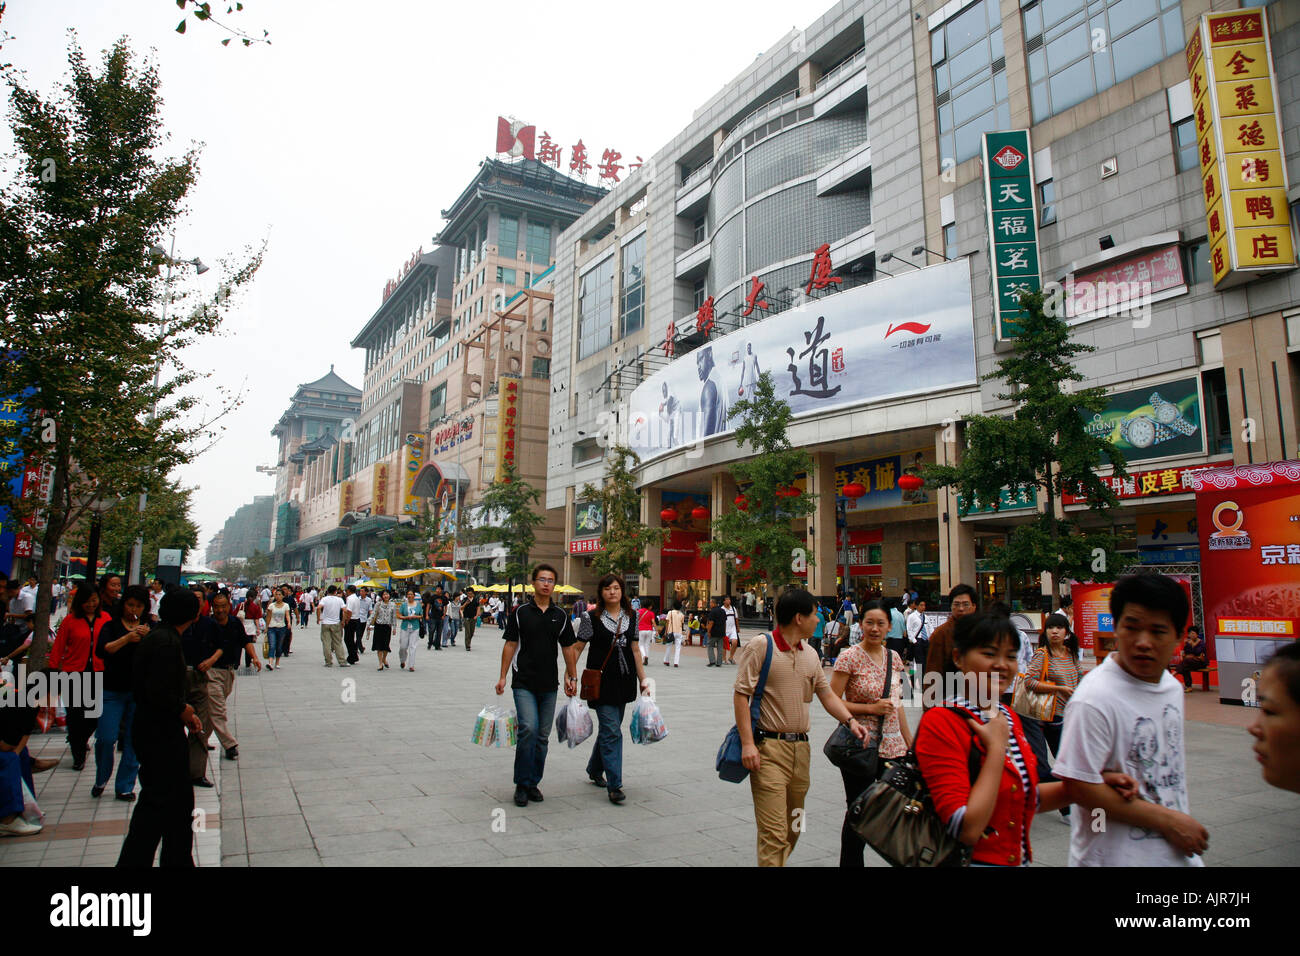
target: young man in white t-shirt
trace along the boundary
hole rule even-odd
[[[1073,813],[1069,866],[1204,866],[1200,855],[1208,848],[1208,830],[1189,814],[1184,743],[1184,695],[1180,683],[1167,669],[1188,620],[1190,606],[1181,584],[1163,575],[1143,574],[1124,577],[1112,589],[1110,601],[1117,650],[1084,678],[1067,702],[1061,746],[1051,772],[1065,783],[1067,795],[1085,812]],[[1101,780],[1103,771],[1125,772],[1139,782],[1139,798],[1129,803]]]
[[[345,657],[344,646],[342,638],[343,618],[345,607],[344,600],[336,595],[337,588],[331,584],[327,590],[326,596],[321,599],[316,609],[316,616],[321,628],[321,638],[326,667],[333,666],[331,658],[335,659],[340,667],[350,666]]]

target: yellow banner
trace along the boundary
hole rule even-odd
[[[1215,76],[1221,81],[1235,81],[1254,78],[1265,78],[1269,76],[1269,64],[1266,45],[1261,42],[1250,42],[1216,46],[1212,52]]]
[[[1212,248],[1211,261],[1214,282],[1216,286],[1230,272],[1232,267],[1229,237],[1225,236]]]
[[[371,515],[387,515],[388,481],[389,466],[387,462],[375,463],[372,484],[372,496]]]
[[[1223,214],[1223,203],[1221,199],[1215,202],[1207,217],[1207,234],[1208,242],[1211,247],[1215,246],[1226,234],[1227,227],[1225,218]]]
[[[340,522],[346,513],[353,510],[354,500],[354,482],[350,480],[341,483],[340,490],[338,518]]]
[[[1216,144],[1216,138],[1211,128],[1200,139],[1198,143],[1198,154],[1202,176],[1203,178],[1213,170],[1217,168],[1219,156]]]
[[[1278,268],[1293,265],[1295,258],[1289,225],[1280,227],[1261,227],[1239,228],[1235,230],[1235,239],[1238,267],[1274,267]]]
[[[1289,216],[1286,192],[1281,189],[1258,189],[1240,188],[1230,193],[1231,198],[1233,221],[1238,229],[1259,226],[1282,226],[1289,225]]]
[[[402,492],[403,496],[402,513],[412,515],[421,511],[420,498],[411,493],[416,475],[425,462],[425,437],[421,434],[407,433],[404,447],[403,462]]]
[[[1243,115],[1265,114],[1272,115],[1274,107],[1270,80],[1266,77],[1241,80],[1230,80],[1223,82],[1216,82],[1216,92],[1219,114],[1224,117]]]

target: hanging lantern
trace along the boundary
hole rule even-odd
[[[918,475],[912,474],[903,474],[898,478],[897,483],[898,487],[905,491],[916,491],[923,487],[924,483],[924,479]]]
[[[867,492],[865,486],[858,482],[850,482],[842,488],[841,493],[843,496],[855,500],[864,496]]]
[[[709,510],[702,506],[698,506],[691,511],[692,518],[697,521],[706,521],[709,517]]]
[[[799,496],[800,492],[799,489],[793,486],[785,486],[778,488],[777,495],[784,498],[795,497]]]
[[[669,524],[676,522],[679,518],[679,514],[677,510],[671,506],[670,506],[660,511],[660,517],[664,523]]]
[[[734,504],[740,511],[747,511],[749,502],[744,494],[739,494],[734,500]]]

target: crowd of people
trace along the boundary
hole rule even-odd
[[[846,799],[840,865],[862,867],[866,845],[852,808],[890,765],[912,762],[926,786],[928,806],[974,866],[1023,866],[1031,862],[1034,815],[1058,810],[1070,820],[1070,865],[1200,865],[1210,833],[1190,812],[1183,730],[1185,691],[1206,646],[1189,621],[1189,602],[1179,583],[1154,573],[1124,577],[1111,592],[1117,650],[1088,671],[1066,613],[1049,613],[1036,635],[1019,629],[1004,603],[980,608],[975,589],[959,584],[948,593],[948,616],[932,630],[918,594],[892,599],[817,601],[805,590],[789,588],[774,602],[772,627],[740,644],[740,617],[729,597],[714,598],[695,630],[692,610],[676,603],[664,613],[626,593],[621,576],[602,577],[595,596],[563,607],[553,599],[559,572],[545,562],[532,568],[532,592],[510,603],[467,587],[458,592],[343,588],[124,586],[118,574],[75,584],[49,651],[48,670],[103,680],[99,706],[80,700],[66,709],[72,772],[82,772],[94,746],[93,796],[136,802],[118,865],[150,866],[161,843],[163,865],[190,866],[194,788],[211,787],[206,772],[212,749],[240,757],[226,713],[241,664],[273,672],[292,654],[292,634],[315,615],[327,666],[355,666],[369,646],[380,671],[388,669],[394,628],[399,631],[399,668],[414,672],[417,653],[471,645],[476,625],[497,623],[503,640],[496,694],[510,682],[517,722],[514,803],[538,802],[561,683],[565,698],[584,697],[598,724],[586,775],[616,805],[624,803],[623,728],[629,705],[649,691],[650,643],[665,643],[664,666],[680,666],[682,642],[698,634],[708,646],[707,667],[734,664],[733,711],[754,807],[759,865],[785,865],[797,843],[810,782],[812,698],[880,760],[840,767]],[[1260,669],[1257,716],[1249,729],[1264,778],[1271,785],[1300,792],[1300,644],[1290,644]],[[35,790],[33,776],[58,764],[31,757],[32,707],[0,707],[0,836],[40,832],[25,810]],[[0,642],[0,666],[22,660],[30,645],[34,590],[6,580],[7,607]],[[1019,706],[1019,685],[1045,702],[1031,715]],[[925,705],[913,727],[904,699]],[[1108,826],[1091,826],[1099,809]]]

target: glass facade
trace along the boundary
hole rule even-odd
[[[621,336],[625,336],[643,327],[645,319],[645,292],[644,273],[646,242],[646,237],[644,233],[622,247],[622,269],[620,302]]]
[[[527,259],[532,262],[549,263],[551,259],[551,228],[549,224],[530,222],[527,223],[526,243]]]
[[[498,220],[498,253],[501,257],[512,259],[516,257],[518,252],[518,244],[519,222],[517,217],[501,215]]]
[[[979,0],[931,32],[932,64],[940,145],[940,164],[949,159],[960,162],[978,155],[981,133],[1010,128],[1010,115],[1000,14],[998,0]]]
[[[1039,122],[1074,105],[1183,50],[1185,41],[1180,0],[1024,0],[1021,4],[1034,123]]]
[[[612,329],[614,259],[612,255],[580,277],[579,304],[579,359],[586,358],[610,344]]]

